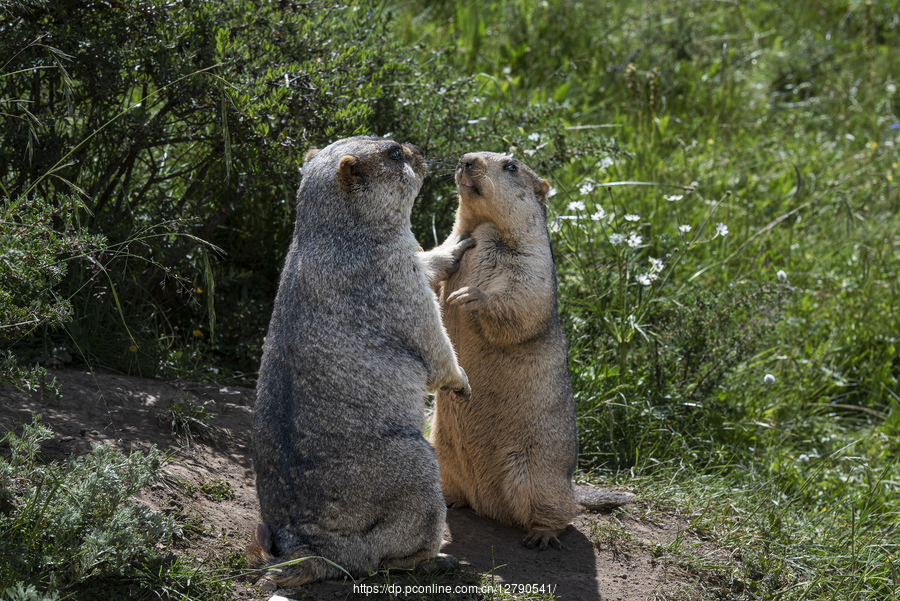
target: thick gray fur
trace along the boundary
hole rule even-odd
[[[426,390],[442,388],[459,392],[461,402],[471,394],[444,328],[429,277],[431,271],[450,268],[464,248],[446,248],[443,259],[433,254],[430,262],[422,255],[410,229],[410,213],[425,172],[419,149],[384,139],[359,137],[338,141],[308,157],[299,188],[296,225],[280,281],[259,373],[253,432],[253,456],[262,521],[246,554],[252,567],[270,567],[279,562],[307,556],[325,557],[357,577],[381,567],[410,567],[432,560],[438,552],[445,522],[445,507],[435,452],[422,435],[425,422],[423,400]],[[344,575],[341,570],[318,558],[268,572],[267,577],[283,587]]]

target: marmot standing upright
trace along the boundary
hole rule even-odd
[[[523,543],[545,549],[548,543],[559,546],[558,533],[570,523],[580,504],[593,508],[610,508],[632,500],[629,494],[574,489],[572,479],[578,455],[574,397],[568,368],[567,347],[558,314],[555,271],[546,222],[548,182],[512,156],[485,152],[463,155],[455,169],[460,201],[455,224],[446,244],[454,244],[460,234],[469,233],[476,245],[462,257],[460,268],[438,288],[444,322],[473,390],[469,403],[455,403],[450,395],[438,391],[430,438],[438,455],[443,491],[448,506],[469,507],[484,516],[528,531]]]
[[[247,551],[248,566],[262,568],[293,559],[317,556],[336,563],[356,578],[382,566],[407,568],[434,559],[441,543],[446,514],[435,453],[422,434],[425,420],[423,399],[426,389],[444,389],[468,397],[469,387],[441,322],[438,304],[410,227],[410,212],[425,175],[419,148],[382,138],[354,137],[308,153],[297,197],[296,225],[282,273],[260,368],[253,426],[253,456],[262,520]],[[340,569],[321,559],[313,558],[265,574],[278,585],[288,587],[343,575]]]

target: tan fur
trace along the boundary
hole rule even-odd
[[[556,278],[546,223],[546,196],[550,185],[522,163],[505,155],[484,152],[463,155],[455,172],[461,200],[449,244],[468,232],[476,245],[462,256],[459,270],[437,285],[445,325],[473,390],[470,402],[458,403],[449,395],[438,392],[430,439],[438,455],[444,497],[449,506],[469,506],[480,515],[529,531],[524,542],[529,546],[559,545],[557,537],[578,511],[578,502],[609,501],[616,506],[631,499],[628,495],[605,497],[579,492],[577,497],[571,480],[577,457],[577,434],[566,344],[557,312]]]
[[[262,358],[254,410],[253,457],[263,524],[256,528],[246,554],[249,567],[270,569],[264,577],[285,588],[344,574],[341,570],[318,558],[280,568],[273,567],[280,562],[314,556],[325,557],[358,578],[379,567],[411,567],[434,560],[441,543],[446,511],[435,453],[422,435],[425,420],[423,398],[426,391],[444,388],[465,399],[470,390],[443,326],[425,260],[410,230],[410,212],[425,173],[420,150],[387,139],[358,137],[342,140],[308,156],[298,194],[296,227],[284,266]],[[450,257],[462,250],[449,248]]]

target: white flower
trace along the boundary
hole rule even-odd
[[[591,215],[591,220],[595,221],[599,221],[605,218],[606,217],[606,213],[605,212],[602,208],[598,208],[596,212]]]
[[[764,382],[766,385],[770,385],[775,383],[775,377],[771,374],[765,374],[764,378]]]
[[[642,243],[642,237],[636,234],[631,234],[627,241],[629,247],[634,248],[638,246]]]
[[[721,223],[717,223],[716,227],[716,231],[717,235],[723,236],[727,236],[729,233],[728,228],[725,224]]]
[[[605,157],[601,160],[600,164],[600,168],[605,171],[606,169],[614,164],[614,160],[609,157]]]
[[[609,240],[612,245],[617,245],[623,242],[624,240],[624,236],[620,234],[616,233],[610,235]]]
[[[561,231],[561,223],[558,217],[555,217],[550,219],[549,227],[550,231],[557,232]]]
[[[624,217],[626,221],[635,222],[640,220],[640,219],[639,215],[630,214],[626,214]]]
[[[580,201],[573,201],[568,204],[567,208],[571,211],[584,211],[585,207],[584,202]]]
[[[894,83],[890,83],[885,86],[885,90],[886,90],[888,94],[892,94],[896,93],[897,89],[897,87]]]
[[[579,191],[581,195],[587,195],[591,193],[594,189],[594,184],[590,183],[591,182],[586,182],[580,187]]]
[[[682,199],[684,195],[664,195],[664,199],[668,201],[677,201]]]
[[[691,231],[691,226],[686,224],[682,225],[678,228],[681,233],[687,233]]]
[[[651,277],[647,274],[639,274],[634,277],[638,283],[645,286],[650,286],[652,282]]]
[[[540,133],[536,132],[534,132],[528,136],[528,139],[532,141],[538,141],[540,138]]]
[[[785,271],[783,270],[779,270],[776,274],[776,276],[779,281],[783,281],[787,280],[787,275]]]
[[[549,199],[549,197],[551,197],[555,196],[557,194],[557,190],[555,188],[551,187],[550,188],[547,195]]]
[[[664,262],[660,259],[656,258],[650,258],[650,266],[651,273],[657,273],[662,270],[664,266]]]

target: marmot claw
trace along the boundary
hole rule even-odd
[[[539,545],[539,549],[542,551],[547,550],[548,544],[558,549],[561,549],[561,544],[558,538],[559,531],[555,530],[549,530],[533,528],[526,535],[522,542],[522,544],[529,548],[533,548]]]
[[[450,255],[451,262],[447,265],[446,270],[447,275],[454,273],[459,270],[461,263],[461,259],[465,252],[476,245],[476,241],[470,237],[469,233],[461,233],[457,238],[451,248]]]
[[[467,308],[475,308],[483,304],[484,300],[484,295],[477,286],[466,286],[455,291],[447,298],[447,302],[452,305],[463,306]]]
[[[467,250],[477,245],[475,239],[471,238],[470,233],[464,232],[459,234],[454,244],[454,255],[459,253],[460,257],[466,249]]]
[[[460,366],[459,370],[459,374],[461,377],[462,384],[457,387],[452,387],[453,385],[459,383],[451,383],[445,386],[441,387],[441,390],[450,391],[457,396],[462,397],[462,401],[469,401],[472,393],[465,371]]]

